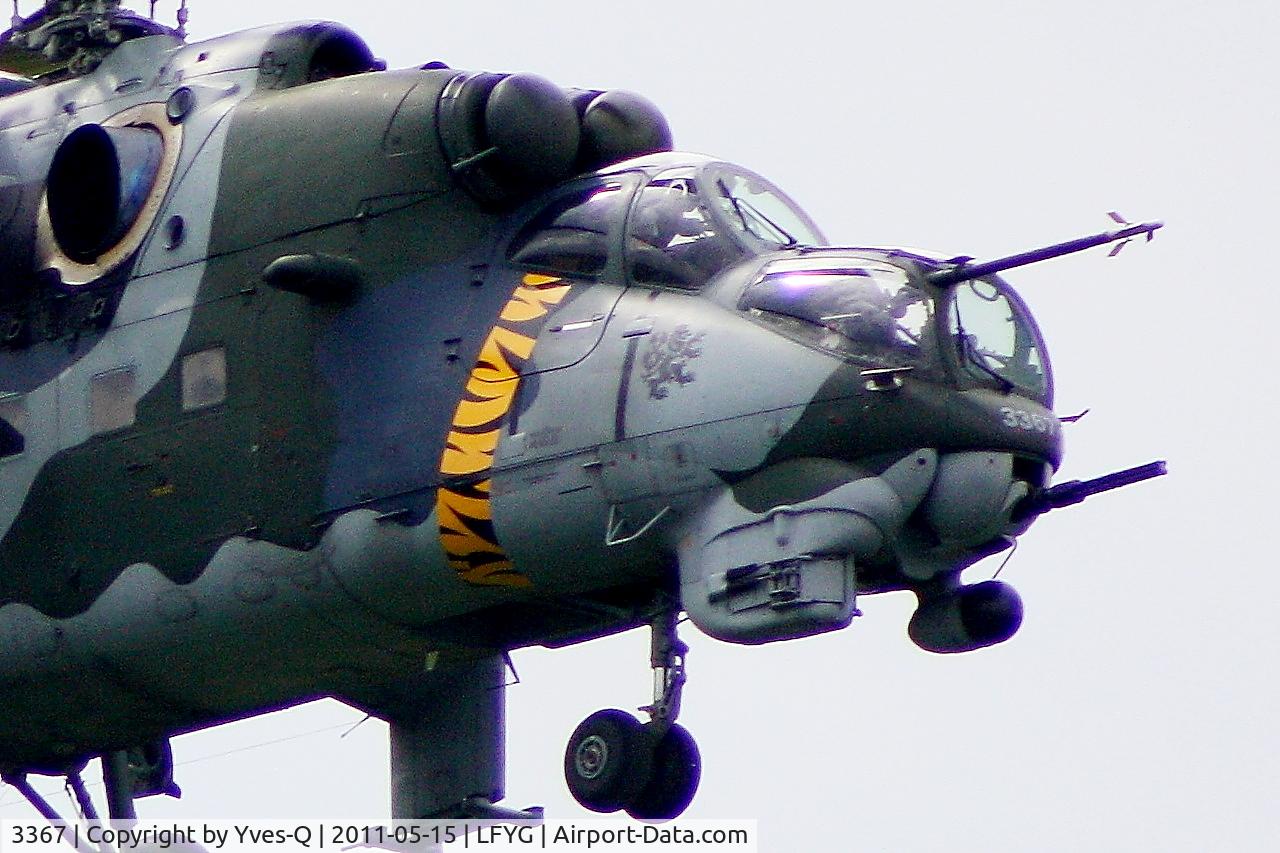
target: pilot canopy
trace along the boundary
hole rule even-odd
[[[716,274],[746,256],[800,245],[819,246],[826,241],[806,214],[781,191],[757,175],[727,164],[713,164],[701,168],[683,167],[660,172],[640,191],[630,218],[626,242],[630,278],[634,283],[683,288],[698,288]]]
[[[520,229],[508,247],[508,257],[516,264],[542,272],[588,278],[624,272],[630,283],[683,290],[698,289],[721,271],[743,259],[789,247],[823,245],[825,239],[807,215],[783,193],[761,177],[739,167],[707,160],[670,166],[676,155],[661,155],[634,160],[559,190]]]
[[[921,276],[908,271],[924,259],[908,264],[894,261],[894,252],[885,252],[882,257],[863,257],[842,253],[784,257],[769,263],[742,290],[737,307],[761,322],[803,342],[871,368],[908,368],[941,377],[951,374],[963,386],[994,386],[1049,403],[1051,382],[1043,344],[1029,313],[1011,289],[994,276],[939,289],[926,284]]]

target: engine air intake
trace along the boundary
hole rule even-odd
[[[47,191],[49,217],[55,239],[68,258],[79,263],[91,263],[118,243],[137,221],[157,179],[164,153],[164,141],[159,132],[145,127],[106,128],[90,123],[73,131],[60,146],[50,168]]]

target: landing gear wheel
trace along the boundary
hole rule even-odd
[[[569,741],[564,760],[565,777],[570,792],[583,808],[602,813],[614,812],[631,803],[650,778],[653,750],[650,739],[638,720],[622,710],[611,709],[597,712],[589,716],[576,728]]]
[[[699,751],[692,736],[683,726],[673,723],[665,734],[652,745],[654,751],[649,781],[630,802],[626,809],[628,814],[637,820],[652,821],[670,820],[682,814],[694,798],[700,779],[701,761]],[[652,723],[645,726],[647,736],[652,738]]]

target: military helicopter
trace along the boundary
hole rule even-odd
[[[136,797],[176,792],[168,743],[173,736],[328,695],[390,722],[393,816],[529,819],[538,813],[503,808],[503,686],[512,649],[557,647],[647,625],[656,687],[644,721],[613,708],[590,715],[569,738],[563,765],[570,791],[586,809],[655,821],[681,815],[697,791],[701,757],[678,718],[686,675],[680,620],[728,643],[765,644],[848,627],[862,595],[909,589],[920,601],[907,632],[926,651],[957,654],[1004,642],[1021,626],[1021,600],[1005,582],[961,583],[964,568],[1011,547],[1043,512],[1164,473],[1161,461],[1087,481],[1051,484],[1063,454],[1047,349],[1029,310],[1000,273],[1076,251],[1153,235],[1160,222],[1132,224],[989,262],[894,247],[831,246],[807,213],[763,176],[715,158],[674,152],[670,127],[657,107],[632,92],[565,89],[535,75],[459,71],[437,63],[389,72],[357,34],[333,22],[275,25],[201,42],[110,1],[59,0],[0,35],[0,663],[0,772],[48,818],[57,815],[27,781],[30,774],[66,776],[86,815],[95,813],[80,776],[88,760],[101,758],[110,816],[131,817]]]

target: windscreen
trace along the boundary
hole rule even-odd
[[[699,288],[716,274],[744,256],[745,250],[720,229],[706,207],[695,170],[683,168],[664,173],[652,180],[639,194],[628,225],[627,251],[630,279],[640,284],[687,289]]]
[[[724,218],[752,242],[762,244],[769,249],[799,246],[819,246],[826,242],[811,219],[787,196],[780,190],[759,176],[736,167],[723,165],[710,171],[716,204]]]
[[[915,365],[932,362],[931,350],[933,303],[929,295],[912,285],[903,269],[884,263],[860,259],[847,262],[829,258],[777,262],[767,267],[763,275],[743,292],[739,307],[755,317],[818,346],[875,366]]]
[[[690,290],[698,288],[743,258],[784,248],[821,245],[825,240],[805,213],[781,191],[754,173],[721,162],[703,166],[682,166],[659,173],[639,193],[629,218],[626,244],[628,272],[633,283]]]
[[[1008,294],[991,282],[979,279],[959,283],[954,288],[949,325],[959,359],[969,373],[979,378],[988,378],[1028,392],[1038,399],[1047,398],[1049,383],[1045,361],[1035,334],[1024,312]]]

